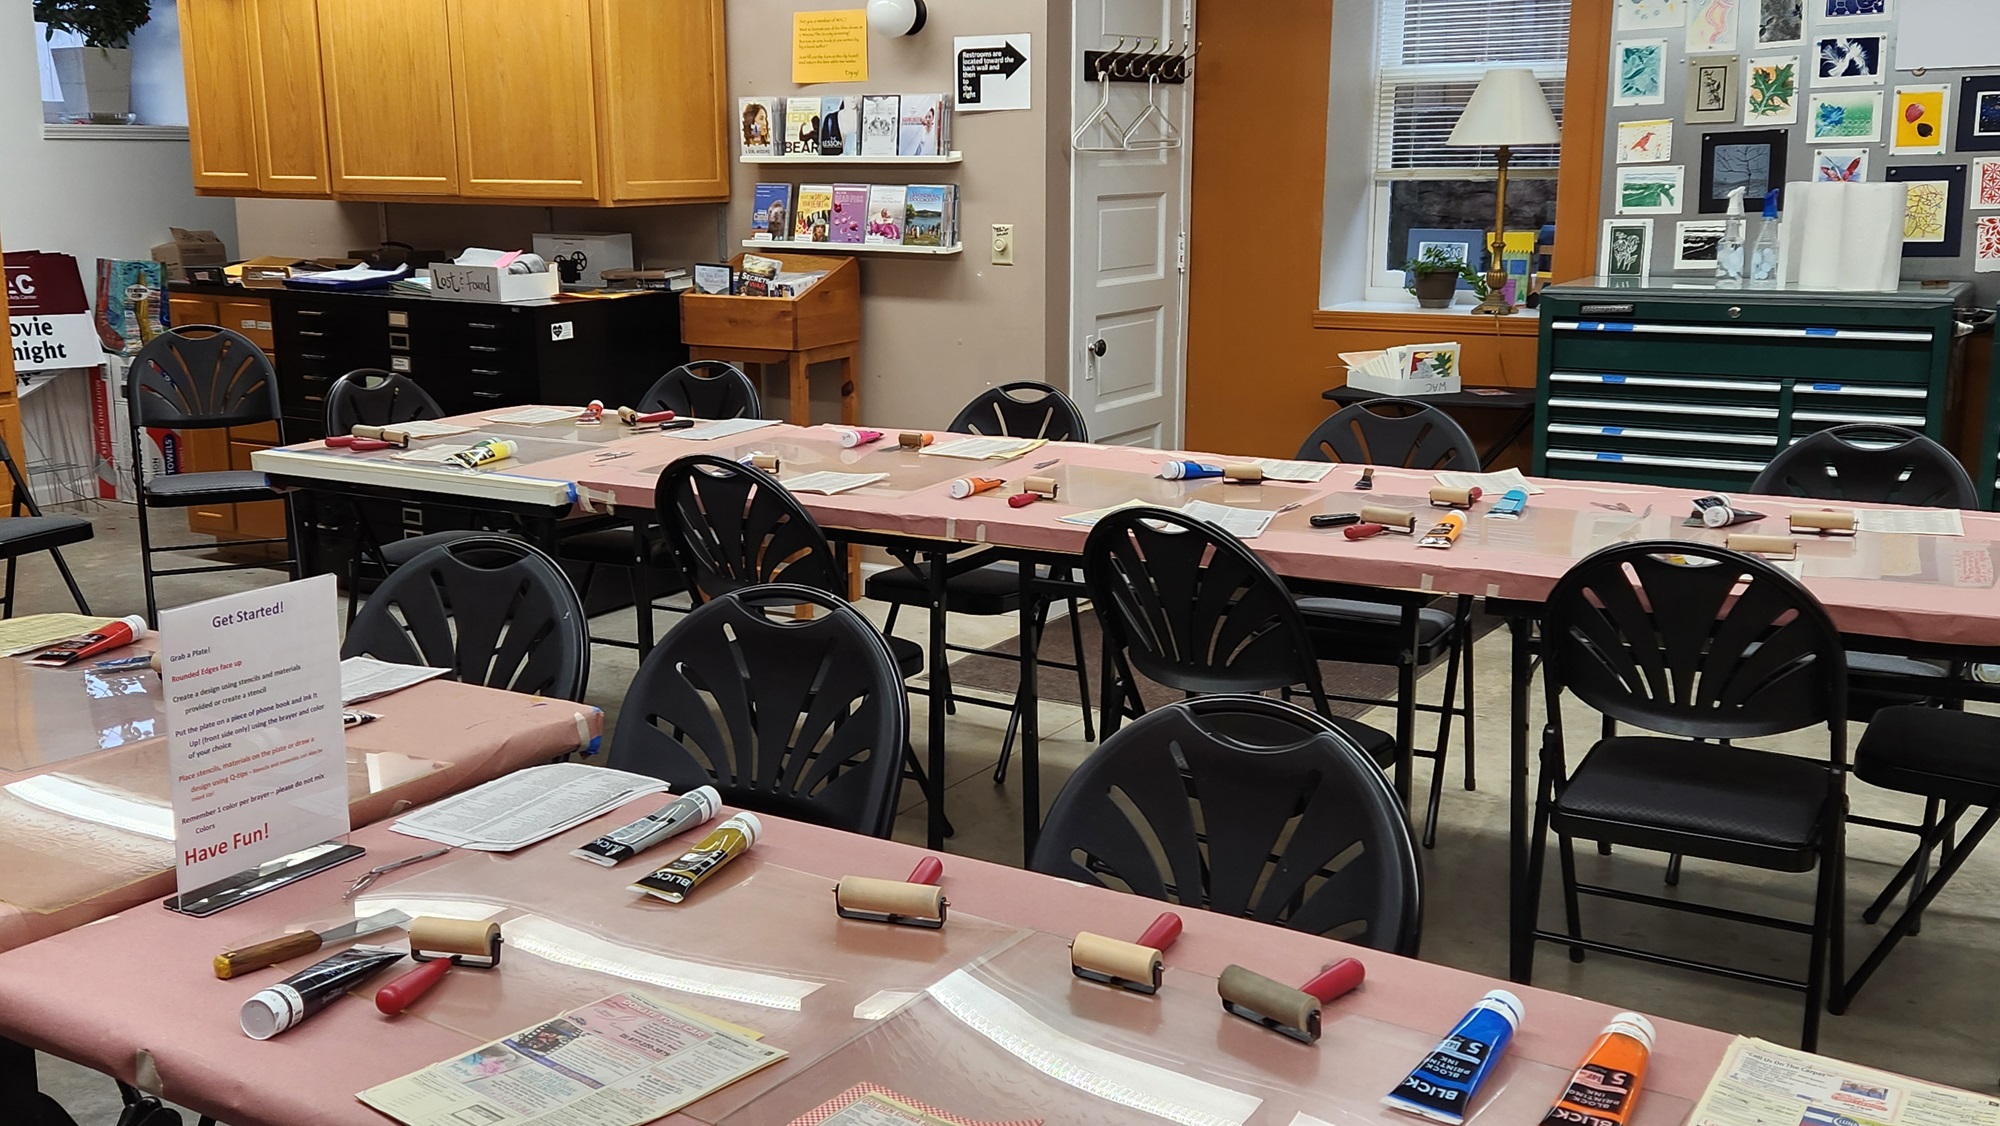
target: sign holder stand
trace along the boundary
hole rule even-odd
[[[197,917],[205,917],[365,855],[365,848],[335,840],[325,842],[277,858],[185,893],[168,897],[162,904],[169,910]]]

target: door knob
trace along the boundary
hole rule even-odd
[[[1102,358],[1106,353],[1107,349],[1106,341],[1100,336],[1089,345],[1089,349],[1094,356]]]

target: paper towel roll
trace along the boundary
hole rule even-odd
[[[1840,288],[1841,265],[1846,239],[1845,213],[1848,194],[1843,189],[1849,186],[1832,182],[1794,185],[1791,196],[1792,206],[1803,210],[1798,229],[1798,287],[1810,290],[1830,290]]]
[[[1866,183],[1862,184],[1829,185],[1845,189],[1845,226],[1839,288],[1850,291],[1879,292],[1895,291],[1900,282],[1908,185],[1901,183]]]

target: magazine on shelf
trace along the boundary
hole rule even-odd
[[[869,189],[866,184],[837,184],[833,186],[830,231],[830,241],[839,244],[860,244],[864,242]]]
[[[903,241],[903,224],[905,215],[907,188],[902,185],[878,185],[870,185],[865,240],[867,245],[901,245]]]
[[[790,241],[792,228],[791,184],[758,183],[754,188],[751,224],[751,241]]]
[[[801,184],[798,189],[795,211],[794,242],[830,242],[830,230],[833,202],[833,187],[829,184]]]
[[[946,202],[946,188],[940,185],[912,185],[907,188],[903,240],[904,245],[939,247],[944,246]]]
[[[948,99],[943,94],[902,94],[901,99],[898,154],[902,156],[939,156],[945,153],[943,146],[949,109]]]
[[[783,154],[787,156],[817,156],[819,152],[819,135],[822,100],[817,97],[794,97],[786,99],[785,131],[782,136]]]
[[[895,94],[880,95],[862,95],[861,103],[860,155],[872,157],[898,156],[898,137],[900,122],[900,96]]]
[[[776,156],[780,150],[776,142],[776,132],[782,119],[780,99],[764,97],[744,97],[739,99],[739,111],[741,154],[747,156]]]
[[[859,99],[843,97],[827,97],[822,100],[819,139],[819,154],[824,157],[852,155],[846,138],[853,135],[858,118],[858,110],[850,109]]]

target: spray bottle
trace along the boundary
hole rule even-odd
[[[1761,224],[1751,251],[1749,282],[1751,289],[1773,289],[1779,286],[1778,272],[1781,240],[1781,218],[1779,212],[1780,189],[1773,188],[1766,194]]]
[[[1716,275],[1718,288],[1741,288],[1744,283],[1745,248],[1747,239],[1747,222],[1744,209],[1744,188],[1739,187],[1730,191],[1724,232],[1717,249]]]

